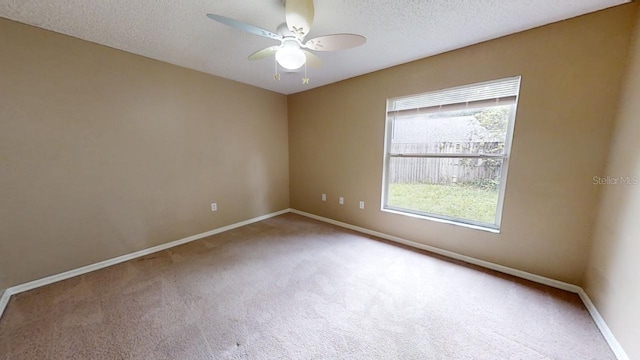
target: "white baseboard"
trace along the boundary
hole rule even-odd
[[[619,343],[601,315],[589,297],[584,290],[580,288],[577,294],[579,295],[584,304],[597,326],[609,345],[612,350],[616,356],[620,360],[630,360],[620,343]]]
[[[203,238],[217,234],[253,223],[290,212],[290,208],[250,219],[181,239],[113,258],[47,277],[11,287],[6,289],[0,300],[0,319],[9,301],[10,296],[26,291],[67,279],[117,264],[164,250]]]
[[[578,294],[598,328],[614,353],[618,360],[630,360],[628,356],[584,290],[579,286],[504,266],[441,249],[383,233],[356,226],[331,219],[312,214],[291,208],[291,212],[297,214],[352,230],[424,250],[447,257],[507,274],[574,293]]]
[[[11,296],[11,295],[8,290],[5,290],[0,298],[0,320],[2,316],[2,315],[4,312]]]

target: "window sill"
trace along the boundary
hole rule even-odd
[[[463,227],[476,230],[484,231],[496,234],[501,233],[500,229],[496,229],[494,228],[477,225],[470,224],[451,220],[444,219],[422,215],[415,214],[413,213],[395,210],[385,208],[381,208],[381,211],[398,215],[400,215],[426,220]]]

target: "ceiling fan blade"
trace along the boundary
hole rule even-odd
[[[274,55],[280,47],[281,46],[272,46],[257,51],[252,54],[247,58],[250,60],[257,60],[265,58]]]
[[[207,14],[207,17],[221,23],[240,30],[250,33],[269,38],[276,40],[281,40],[282,36],[269,31],[250,24],[244,23],[240,21],[219,15],[215,14]]]
[[[320,58],[316,55],[308,51],[304,50],[303,51],[304,55],[305,53],[306,58],[306,62],[307,66],[314,68],[318,68],[322,66],[322,62]]]
[[[302,38],[309,33],[314,17],[314,9],[313,0],[286,0],[286,20],[287,26],[291,32],[300,38]]]
[[[304,44],[304,47],[312,50],[321,51],[334,51],[352,48],[362,45],[366,42],[366,38],[364,36],[353,34],[335,34],[331,35],[322,36],[311,39]]]

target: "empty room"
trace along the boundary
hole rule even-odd
[[[0,359],[640,359],[640,41],[639,3],[626,0],[469,1],[215,0],[154,1],[149,0],[0,0]]]

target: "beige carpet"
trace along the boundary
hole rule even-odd
[[[0,358],[5,359],[572,359],[615,359],[577,295],[390,244],[293,214],[287,214],[145,257],[14,296],[0,322]]]

